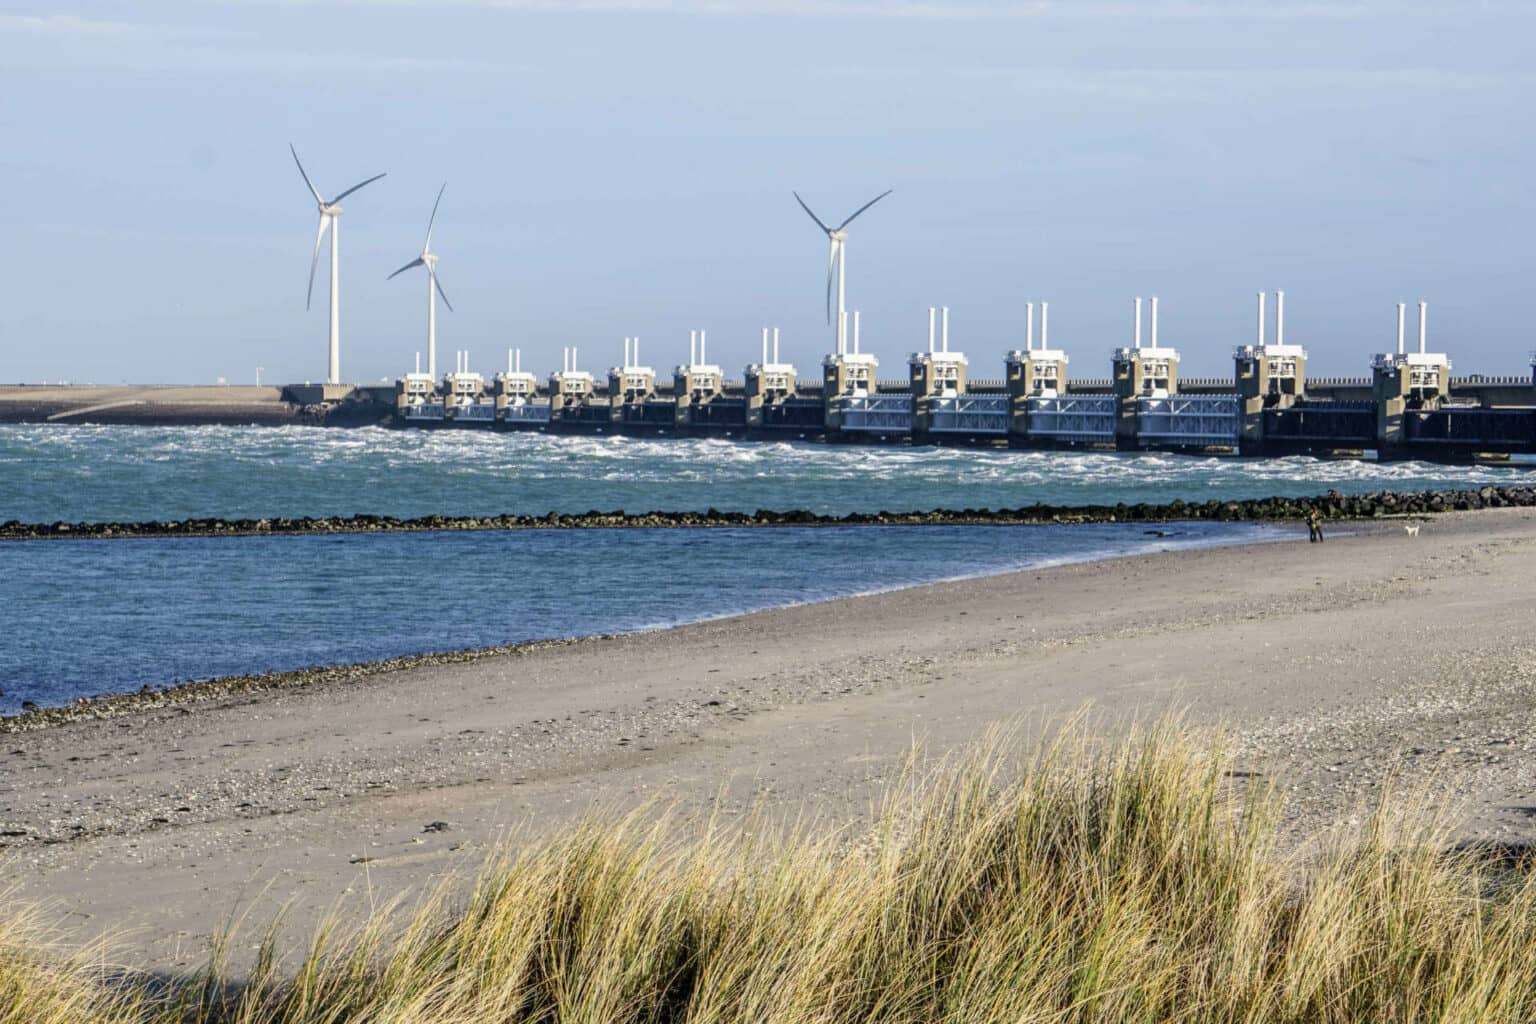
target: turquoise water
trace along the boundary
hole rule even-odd
[[[0,713],[17,711],[23,701],[56,705],[80,696],[224,675],[368,660],[404,654],[492,646],[528,640],[660,628],[734,613],[1021,568],[1193,546],[1298,539],[1295,528],[1252,524],[1191,523],[1145,528],[1127,524],[1021,527],[842,527],[759,530],[597,530],[0,542],[0,599],[7,611],[0,659]]]
[[[221,517],[373,514],[402,516],[605,511],[806,509],[820,513],[1059,504],[1189,501],[1390,489],[1416,489],[1507,483],[1529,478],[1530,469],[1320,460],[1311,458],[1243,459],[1165,455],[852,446],[694,439],[548,436],[543,434],[369,429],[0,425],[0,521],[89,521]]]
[[[860,529],[553,531],[0,543],[0,600],[8,613],[0,640],[0,711],[190,679],[664,626],[715,616],[1010,569],[1168,548],[1290,537],[1288,528],[1247,524],[1183,524],[1163,538],[1133,525],[1066,527],[925,527]],[[1037,452],[367,429],[0,425],[0,520],[65,521],[372,514],[403,516],[603,511],[804,509],[833,514],[862,511],[1219,499],[1513,482],[1528,470],[1399,463]]]

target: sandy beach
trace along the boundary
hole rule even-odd
[[[131,964],[178,971],[198,962],[219,922],[241,913],[262,925],[285,904],[299,934],[334,905],[357,914],[452,871],[473,869],[502,836],[527,837],[594,811],[615,812],[654,798],[705,811],[720,797],[732,811],[752,803],[839,820],[861,815],[919,742],[932,755],[963,745],[1000,722],[1036,731],[1090,705],[1098,730],[1178,707],[1196,723],[1228,726],[1245,769],[1274,779],[1288,796],[1287,831],[1298,842],[1355,823],[1387,782],[1407,793],[1429,780],[1467,835],[1521,844],[1536,838],[1536,645],[1528,626],[1536,574],[1536,510],[1506,509],[1434,517],[1414,539],[1395,522],[1349,524],[1322,546],[1296,542],[1151,555],[943,584],[708,622],[663,632],[577,642],[459,664],[421,666],[273,693],[247,694],[0,737],[0,862],[16,899],[45,902],[80,939],[111,934]]]

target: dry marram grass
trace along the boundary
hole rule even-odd
[[[946,766],[908,776],[865,834],[712,826],[699,838],[652,818],[588,824],[489,864],[467,897],[446,887],[418,908],[379,913],[356,931],[327,927],[293,963],[281,963],[271,941],[252,973],[235,980],[211,971],[167,991],[116,982],[82,958],[50,955],[21,924],[0,923],[0,1024],[481,1024],[485,1022],[695,1022],[699,1024],[849,1022],[1039,1022],[1530,1021],[1536,1016],[1536,882],[1523,866],[1452,851],[1438,829],[1380,814],[1359,833],[1302,859],[1275,849],[1277,797],[1257,783],[1234,781],[1222,743],[1166,723],[1104,751],[1073,730],[1016,761],[995,741]]]

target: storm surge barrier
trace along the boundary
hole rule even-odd
[[[673,368],[670,383],[638,360],[638,339],[626,339],[623,364],[609,369],[605,382],[576,367],[575,349],[567,349],[564,367],[543,382],[520,369],[520,357],[509,356],[508,370],[487,383],[462,362],[439,383],[420,373],[408,374],[392,389],[358,389],[364,400],[389,404],[398,425],[654,435],[676,434],[839,442],[1178,451],[1250,455],[1296,454],[1457,461],[1536,455],[1536,356],[1532,376],[1452,376],[1449,356],[1427,349],[1427,305],[1420,302],[1417,350],[1406,346],[1406,305],[1397,305],[1397,349],[1372,356],[1370,377],[1307,379],[1307,349],[1284,340],[1283,293],[1275,293],[1273,336],[1267,334],[1265,294],[1259,296],[1256,342],[1234,348],[1232,377],[1182,378],[1179,350],[1159,341],[1157,298],[1150,302],[1150,332],[1144,345],[1142,300],[1136,300],[1132,344],[1112,350],[1110,377],[1072,380],[1067,352],[1049,347],[1043,303],[1039,346],[1030,319],[1025,348],[1008,352],[1000,379],[971,379],[968,356],[949,347],[948,310],[930,310],[928,349],[908,356],[905,379],[879,379],[880,359],[861,348],[857,316],[849,343],[821,360],[820,379],[802,380],[795,366],[779,359],[777,335],[764,332],[762,361],[746,367],[741,381],[727,380],[719,366],[707,362],[704,331],[693,332],[688,361]]]

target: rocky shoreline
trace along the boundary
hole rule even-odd
[[[1272,497],[1249,500],[1065,506],[1038,504],[1011,509],[967,509],[822,515],[803,510],[742,512],[682,511],[559,513],[473,517],[436,515],[411,518],[358,514],[353,516],[243,519],[201,518],[158,521],[83,523],[0,523],[0,540],[92,539],[548,529],[725,528],[804,527],[883,525],[1026,525],[1070,523],[1159,522],[1182,520],[1227,521],[1275,521],[1303,519],[1314,506],[1328,519],[1363,519],[1506,507],[1536,507],[1536,487],[1483,487],[1478,489],[1372,493],[1349,496],[1335,491],[1313,497]]]
[[[236,695],[278,691],[326,683],[343,682],[379,673],[474,662],[494,657],[532,653],[575,644],[578,639],[543,639],[509,645],[408,655],[379,660],[223,677],[156,687],[147,685],[139,691],[80,697],[63,706],[40,706],[25,704],[22,713],[11,715],[0,714],[0,735],[28,732],[77,721],[104,720],[155,710],[186,710],[186,706]],[[581,639],[602,639],[608,634]]]

